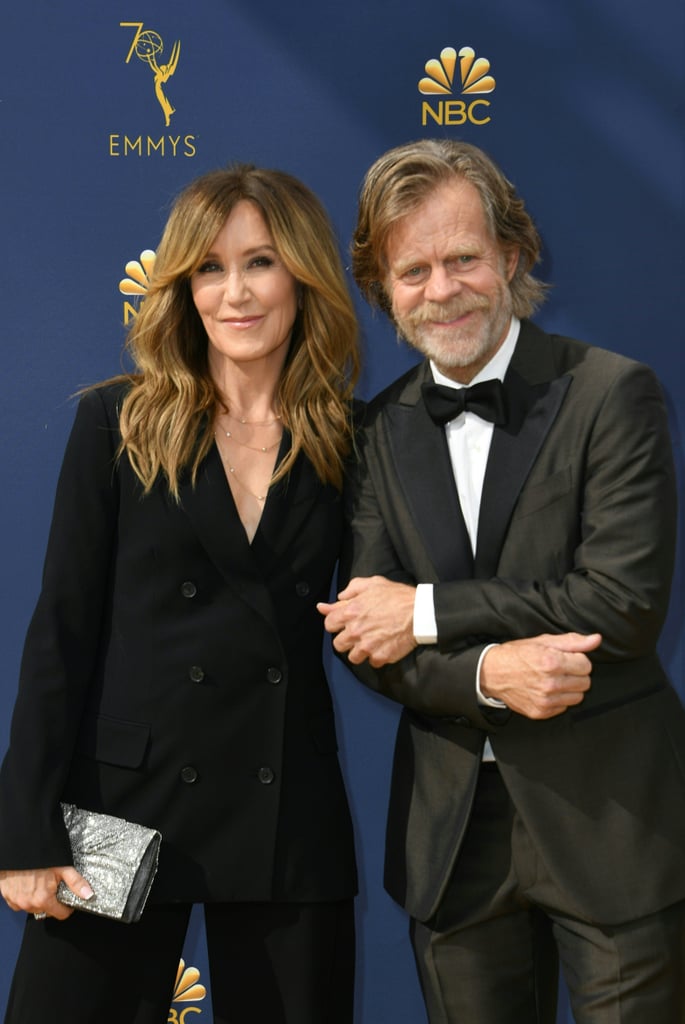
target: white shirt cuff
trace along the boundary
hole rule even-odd
[[[413,618],[413,627],[414,637],[417,644],[435,644],[437,640],[437,626],[433,598],[433,584],[418,584],[416,589]]]
[[[477,666],[476,681],[476,690],[479,703],[485,705],[496,708],[507,708],[506,704],[496,699],[486,697],[481,693],[480,682],[481,668],[484,656],[490,649],[498,645],[493,643],[486,646],[481,653]]]

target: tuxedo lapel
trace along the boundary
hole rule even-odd
[[[527,321],[523,321],[520,335],[505,381],[509,415],[507,425],[494,429],[482,492],[475,563],[457,494],[444,430],[432,423],[421,397],[421,383],[432,378],[428,362],[424,362],[410,375],[396,402],[386,405],[389,444],[402,492],[419,534],[441,581],[472,577],[487,578],[495,575],[512,512],[522,488],[563,403],[571,379],[556,368],[548,335]]]
[[[549,345],[540,346],[540,340],[548,337],[524,323],[515,354],[505,379],[505,386],[509,411],[507,425],[494,429],[482,491],[474,574],[478,578],[488,578],[496,574],[497,566],[513,509],[523,486],[562,404],[571,380],[570,375],[554,376]],[[534,368],[529,374],[526,369],[532,361]]]
[[[432,379],[427,364],[422,364],[396,404],[387,405],[386,411],[390,449],[404,497],[418,532],[441,581],[471,576],[473,572],[473,556],[456,489],[444,430],[430,419],[420,394],[420,386],[424,379]]]

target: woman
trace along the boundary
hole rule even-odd
[[[312,1024],[351,1021],[354,944],[352,902],[356,887],[351,825],[338,760],[331,698],[321,664],[322,626],[315,604],[328,593],[341,533],[340,487],[351,446],[351,393],[358,369],[357,327],[332,231],[318,200],[299,181],[281,172],[240,165],[195,180],[178,198],[163,235],[150,288],[128,339],[137,372],[87,391],[80,403],[60,476],[41,595],[29,628],[10,743],[0,776],[0,891],[11,908],[29,912],[6,1019],[14,1024],[43,1020],[138,1024],[165,1022],[192,903],[204,902],[215,1021]],[[128,926],[67,908],[54,898],[60,879],[87,899],[90,887],[71,865],[60,800],[157,828],[163,837],[158,873],[141,922]]]

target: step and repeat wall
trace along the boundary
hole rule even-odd
[[[28,0],[4,10],[0,66],[2,321],[1,559],[3,586],[0,746],[4,752],[25,629],[37,595],[54,488],[78,388],[118,372],[125,334],[144,295],[149,268],[173,197],[193,177],[237,159],[282,168],[300,177],[323,199],[346,252],[354,222],[357,190],[366,168],[387,147],[430,136],[465,139],[490,151],[520,189],[540,229],[546,251],[541,274],[555,286],[537,320],[547,329],[576,336],[648,362],[657,370],[667,394],[681,487],[684,381],[685,265],[683,101],[685,97],[685,11],[680,0],[637,5],[614,0],[493,0],[485,6],[456,0],[363,0],[336,3],[232,0],[132,0],[96,5]],[[330,659],[342,756],[356,827],[360,873],[357,1014],[358,1024],[419,1024],[425,1022],[404,917],[382,890],[384,823],[397,710],[358,685],[342,666]],[[194,915],[168,1021],[212,1021],[211,1002],[201,919]],[[366,359],[360,394],[369,397],[415,361],[380,317],[371,316],[359,298]],[[680,556],[662,654],[676,686],[683,696],[683,562]],[[4,1007],[22,922],[0,907],[0,1011]],[[559,1022],[571,1020],[563,996]]]

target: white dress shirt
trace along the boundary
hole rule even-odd
[[[464,520],[473,552],[475,556],[482,490],[494,425],[468,409],[444,426],[456,486]],[[416,591],[413,626],[416,643],[428,644],[437,642],[437,627],[434,608],[432,584],[419,584]],[[473,379],[468,386],[487,380],[496,379],[503,380],[514,351],[520,328],[520,321],[513,316],[506,338],[493,357]],[[465,386],[444,376],[431,360],[430,367],[436,383],[458,389]],[[491,645],[481,653],[475,683],[480,702],[502,708],[503,703],[484,697],[480,691],[479,680],[482,658]],[[485,757],[493,758],[487,742]]]

